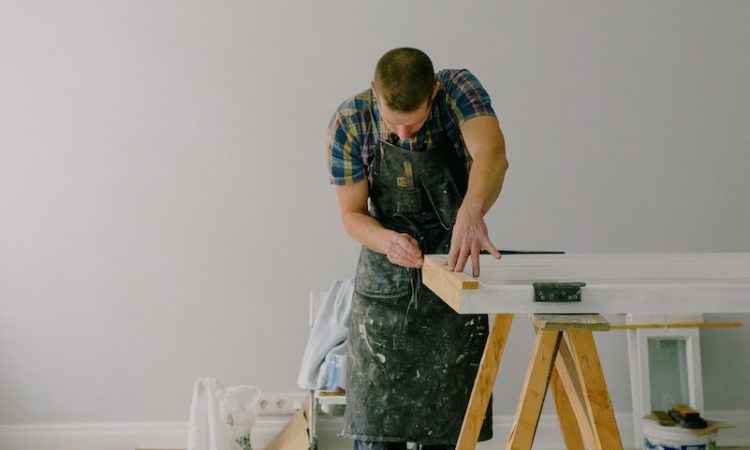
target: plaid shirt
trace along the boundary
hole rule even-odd
[[[487,93],[476,78],[467,70],[462,70],[442,70],[435,75],[440,88],[432,104],[430,115],[424,125],[411,139],[402,141],[382,122],[376,101],[372,101],[372,95],[369,89],[346,100],[340,105],[329,124],[328,150],[328,164],[331,183],[339,185],[351,184],[370,176],[370,167],[380,139],[408,150],[420,151],[432,145],[439,145],[444,138],[450,140],[469,169],[471,158],[465,148],[459,127],[469,119],[483,115],[495,116]]]

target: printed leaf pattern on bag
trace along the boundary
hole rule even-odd
[[[235,439],[235,441],[242,449],[243,450],[252,450],[251,444],[250,441],[251,434],[249,433],[247,434]]]

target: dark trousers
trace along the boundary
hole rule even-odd
[[[358,440],[354,440],[353,450],[406,450],[406,442],[370,442],[357,439]],[[456,445],[446,444],[438,444],[436,445],[418,445],[418,450],[454,450]]]

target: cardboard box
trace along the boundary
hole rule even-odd
[[[309,425],[307,416],[307,412],[309,408],[309,400],[306,399],[303,406],[284,427],[263,450],[309,450],[310,446],[309,435]]]

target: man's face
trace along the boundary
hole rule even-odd
[[[407,112],[395,111],[387,107],[384,101],[377,95],[377,90],[373,81],[371,85],[372,90],[377,100],[381,117],[388,129],[398,135],[399,139],[404,140],[411,139],[422,127],[429,118],[432,102],[439,90],[439,85],[435,83],[431,97],[423,102],[415,111]]]
[[[381,117],[386,126],[393,132],[398,135],[399,139],[404,140],[411,139],[422,127],[427,120],[430,113],[431,103],[426,100],[414,111],[410,112],[400,112],[389,109],[379,98],[378,103]]]

